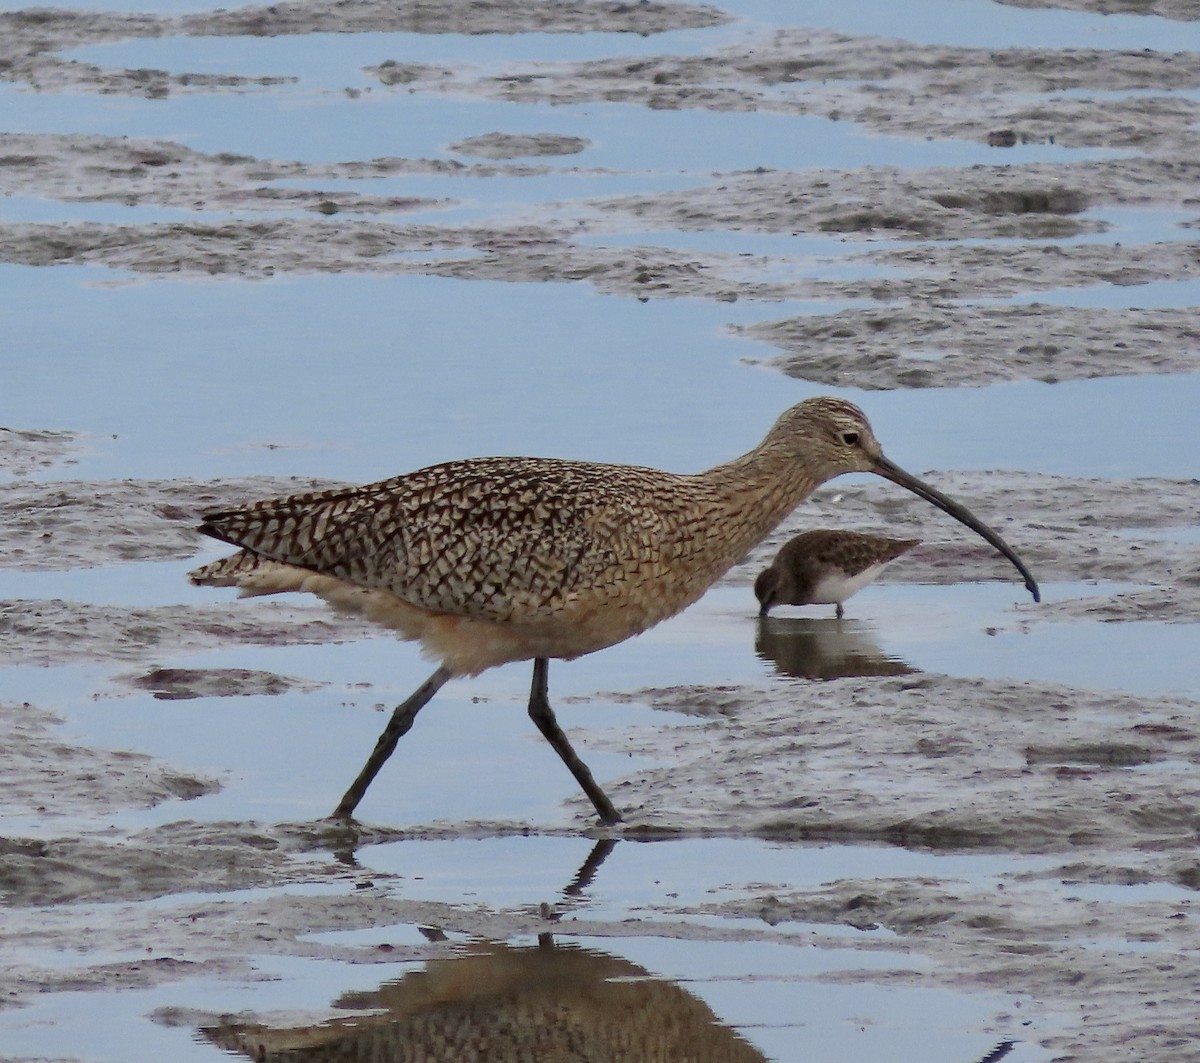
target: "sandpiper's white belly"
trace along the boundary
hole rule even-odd
[[[841,571],[832,571],[820,576],[813,589],[810,600],[812,604],[841,604],[877,577],[883,568],[884,564],[872,564],[855,575],[850,576]]]

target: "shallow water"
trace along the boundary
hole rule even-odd
[[[1096,953],[1097,985],[1144,986],[1156,1006],[1170,995],[1143,967],[1119,976],[1113,958],[1168,953],[1189,982],[1179,938],[1194,896],[1185,848],[1038,855],[843,841],[780,844],[751,836],[620,842],[587,881],[568,891],[592,850],[569,779],[527,721],[525,665],[450,684],[421,718],[363,804],[363,820],[419,836],[366,842],[344,859],[327,843],[290,853],[292,865],[334,879],[235,889],[205,881],[123,892],[121,855],[193,826],[219,862],[241,859],[223,831],[271,853],[278,824],[318,822],[368,752],[390,709],[431,669],[412,648],[384,637],[324,645],[230,645],[185,653],[166,642],[137,662],[5,668],[5,701],[35,703],[65,718],[53,740],[149,753],[179,771],[220,781],[220,791],[148,808],[97,803],[63,816],[24,806],[6,815],[6,836],[47,841],[52,858],[82,837],[119,854],[94,863],[115,882],[112,902],[10,908],[17,971],[79,972],[89,988],[22,982],[25,1007],[0,1013],[4,1053],[92,1061],[221,1059],[194,1013],[272,1015],[284,1029],[328,1017],[338,997],[469,960],[489,937],[526,952],[548,925],[560,945],[637,966],[647,984],[679,987],[769,1059],[975,1061],[1014,1036],[1013,1063],[1052,1059],[1047,1043],[1078,1024],[1079,1000],[1036,980],[1042,968],[1067,985],[1071,948]],[[82,431],[81,451],[38,477],[63,480],[290,475],[365,481],[448,458],[483,453],[552,454],[698,470],[752,446],[782,407],[829,390],[863,404],[893,460],[915,471],[1009,469],[1077,477],[1194,477],[1200,445],[1200,373],[863,393],[789,379],[762,365],[775,348],[730,335],[727,326],[874,304],[869,299],[629,298],[583,284],[388,274],[162,276],[90,264],[0,265],[0,424]],[[756,280],[890,280],[903,273],[861,254],[922,245],[903,231],[766,233],[708,226],[682,231],[593,207],[596,198],[703,188],[724,171],[1005,166],[1131,158],[1131,152],[1032,142],[999,152],[976,140],[888,135],[824,117],[615,103],[513,103],[382,86],[361,68],[392,58],[487,70],[616,56],[695,55],[797,22],[796,5],[778,0],[729,0],[730,26],[656,34],[315,34],[273,38],[159,38],[87,46],[63,54],[100,65],[298,77],[296,84],[150,99],[0,86],[5,131],[167,138],[196,151],[322,163],[400,156],[478,163],[449,145],[482,132],[563,132],[591,141],[579,155],[515,159],[542,172],[408,173],[373,179],[264,178],[264,186],[439,200],[409,211],[346,210],[366,223],[599,225],[577,235],[580,246],[669,251],[732,257],[731,272]],[[810,677],[934,674],[1117,690],[1136,697],[1200,699],[1195,622],[1036,622],[1017,582],[869,586],[836,623],[827,608],[780,612],[760,626],[747,585],[719,586],[688,612],[622,647],[550,670],[555,709],[601,781],[675,764],[622,751],[623,736],[675,728],[697,734],[707,718],[656,709],[651,689],[676,685],[783,692],[802,720],[818,685]],[[804,5],[811,27],[967,46],[1200,50],[1197,23],[1020,9],[971,0],[872,3]],[[186,585],[187,560],[0,575],[0,598],[127,606],[238,603]],[[0,200],[0,222],[164,226],[313,216],[293,209],[199,209],[92,201],[84,184],[75,193],[29,188]],[[944,241],[960,248],[1119,246],[1190,240],[1194,209],[1160,203],[1092,206],[1078,217],[1107,231]],[[119,678],[164,667],[262,669],[324,685],[284,694],[161,700]],[[1131,285],[1038,289],[1005,301],[1092,307],[1192,307],[1197,283],[1184,276]],[[1103,801],[1116,801],[1151,775],[1187,777],[1192,761],[1164,755],[1102,776]],[[1054,579],[1042,585],[1047,605],[1145,590],[1143,584]],[[920,931],[874,901],[856,898],[914,890]],[[198,966],[115,973],[95,969],[163,957]],[[402,253],[406,261],[479,257],[478,246]],[[852,898],[818,920],[804,905],[844,889]],[[437,917],[455,947],[440,953],[419,930]],[[1194,527],[1137,531],[1186,548]],[[1132,1027],[1142,1016],[1134,990],[1115,1007]],[[1147,881],[1103,882],[1105,869],[1124,866]],[[140,8],[162,13],[205,8],[148,0]],[[1074,761],[1050,785],[1085,785]],[[802,913],[767,918],[772,897]],[[1075,880],[1057,866],[1069,857],[1086,865]],[[1185,1023],[1189,1005],[1177,1003],[1165,1023]],[[543,901],[562,918],[540,922]]]
[[[969,999],[936,988],[836,986],[812,981],[837,954],[778,945],[670,941],[650,938],[616,940],[567,937],[556,949],[585,962],[594,957],[600,970],[587,982],[560,982],[560,993],[596,992],[613,957],[629,961],[642,993],[662,992],[668,985],[711,1008],[713,1031],[696,1037],[719,1038],[721,1028],[731,1028],[760,1054],[754,1057],[787,1063],[810,1059],[919,1058],[937,1063],[979,1059],[998,1043],[990,1034],[971,1029],[986,1026],[993,1013],[1011,1008],[1014,1003],[1000,994],[979,994]],[[229,1057],[184,1027],[165,1027],[142,1018],[155,1009],[172,1007],[177,998],[171,988],[129,991],[103,1005],[94,995],[65,993],[34,1006],[4,1032],[10,1049],[32,1056],[47,1052],[78,1052],[95,1059],[127,1058],[136,1037],[136,1057],[202,1061]],[[376,963],[362,970],[326,961],[270,958],[260,961],[256,981],[238,986],[200,980],[193,985],[192,1001],[212,1013],[327,1007],[330,995],[366,994],[421,977],[422,966],[411,963]],[[1026,1042],[1005,1058],[1023,1063],[1050,1058]],[[538,945],[517,941],[507,957],[538,957]],[[487,1008],[493,989],[476,964],[480,1005]],[[473,948],[461,960],[438,961],[444,974],[448,964],[468,965]],[[65,1022],[79,1033],[46,1037]],[[344,1030],[343,1041],[352,1045],[360,1022]],[[474,986],[459,983],[456,991],[469,999]],[[402,1022],[405,1013],[398,1010],[391,1022]],[[389,1021],[386,1011],[372,1022]]]
[[[944,587],[877,586],[856,595],[840,623],[828,609],[777,610],[764,626],[772,641],[753,634],[753,604],[744,588],[716,588],[688,612],[619,647],[551,668],[551,691],[563,726],[612,735],[657,724],[659,714],[636,691],[674,683],[722,686],[766,681],[780,683],[802,716],[811,678],[881,674],[897,670],[1056,683],[1085,688],[1200,698],[1200,675],[1190,651],[1198,626],[1161,623],[1122,625],[1088,622],[1008,628],[1020,587],[1001,583]],[[328,813],[372,746],[390,711],[431,669],[411,648],[384,638],[332,645],[234,649],[174,655],[165,647],[151,667],[251,668],[328,683],[314,692],[170,701],[134,691],[121,682],[103,682],[93,668],[7,669],[9,698],[49,705],[71,717],[65,735],[92,745],[135,749],[163,759],[181,770],[221,779],[222,790],[188,802],[189,820],[316,820]],[[364,818],[411,826],[486,818],[538,824],[562,823],[579,810],[567,776],[525,717],[529,667],[513,665],[449,684],[421,717],[363,803]],[[173,822],[181,810],[169,802],[145,811],[101,812],[104,821],[132,830]],[[587,745],[586,759],[599,780],[628,775],[647,762]],[[1042,588],[1046,604],[1137,588],[1048,584]],[[14,816],[11,828],[34,836],[61,829],[61,823]],[[671,714],[673,726],[689,726],[689,718]],[[51,573],[46,579],[51,588],[66,577]]]
[[[91,268],[61,267],[53,271],[0,267],[16,307],[8,313],[7,365],[0,370],[0,385],[24,424],[77,429],[94,435],[78,464],[57,475],[158,477],[187,475],[302,474],[365,482],[435,462],[482,453],[552,454],[694,471],[751,447],[783,405],[830,390],[739,365],[738,358],[760,356],[766,346],[721,333],[725,323],[779,316],[797,306],[733,306],[689,299],[631,302],[577,286],[408,278],[312,277],[243,284],[215,281],[99,286],[112,277]],[[912,469],[1029,468],[1066,475],[1191,475],[1200,445],[1200,379],[1197,375],[1100,379],[1057,384],[1017,383],[978,389],[840,393],[863,404],[893,460]],[[112,378],[139,380],[145,390],[115,390],[100,404],[94,398]],[[70,319],[51,318],[54,306],[72,306]],[[287,357],[287,376],[280,377],[275,350]],[[164,338],[159,322],[179,330]]]

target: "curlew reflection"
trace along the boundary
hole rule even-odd
[[[564,899],[580,898],[591,885],[604,862],[617,846],[618,840],[613,838],[598,839],[572,880],[563,890]]]
[[[356,1010],[356,1014],[306,1026],[274,1028],[252,1023],[225,1023],[200,1030],[214,1045],[261,1063],[393,1063],[421,1060],[443,1063],[585,1060],[589,1063],[765,1063],[766,1057],[729,1027],[720,1024],[708,1006],[675,983],[658,978],[623,957],[554,942],[544,934],[537,946],[481,945],[468,956],[431,961],[421,969],[371,991],[345,994],[333,1006]]]
[[[910,674],[917,670],[904,661],[887,655],[870,637],[869,628],[857,622],[830,618],[786,617],[775,616],[758,619],[754,648],[761,659],[772,662],[781,674],[817,680],[853,677],[886,676]]]

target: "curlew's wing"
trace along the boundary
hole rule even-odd
[[[654,470],[623,467],[615,479],[610,466],[532,458],[487,458],[447,463],[374,484],[263,501],[206,516],[200,531],[248,551],[202,569],[206,582],[235,581],[265,559],[331,576],[359,586],[386,590],[419,607],[437,612],[495,619],[561,608],[583,586],[591,591],[626,584],[640,564],[652,563],[671,525],[669,498],[676,477]]]

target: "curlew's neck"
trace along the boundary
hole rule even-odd
[[[721,534],[728,545],[729,565],[740,559],[749,548],[760,541],[818,486],[828,478],[819,468],[797,460],[793,450],[766,441],[744,455],[708,470],[697,477],[714,496],[717,511],[712,515],[721,521]]]

